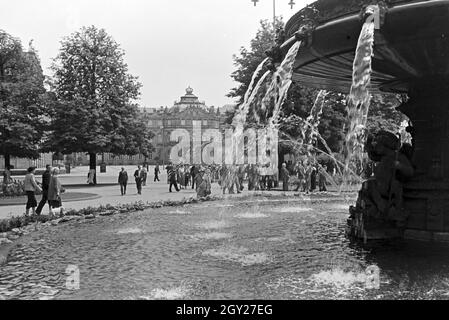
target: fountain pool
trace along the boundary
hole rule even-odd
[[[278,197],[274,199],[258,197],[211,202],[204,206],[188,205],[178,210],[163,208],[63,224],[56,227],[43,228],[25,238],[11,251],[8,262],[0,268],[0,299],[280,299],[384,299],[419,298],[428,299],[449,297],[449,253],[447,246],[395,241],[381,246],[362,247],[351,243],[345,236],[348,203],[355,200],[323,194],[306,197]],[[80,272],[80,290],[67,290],[65,270],[69,264],[77,266]],[[380,269],[379,289],[368,287],[366,270],[370,265]]]

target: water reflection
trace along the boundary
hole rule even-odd
[[[386,242],[362,247],[349,242],[344,235],[347,212],[345,202],[332,197],[330,201],[294,201],[278,199],[257,202],[257,208],[252,201],[226,200],[215,206],[186,206],[178,210],[192,213],[190,215],[170,214],[174,208],[163,208],[134,213],[94,219],[86,223],[69,222],[58,227],[44,228],[30,235],[12,251],[9,262],[0,268],[0,299],[277,299],[381,299],[398,298],[447,299],[449,291],[449,251],[447,246],[412,242]],[[80,271],[80,290],[67,290],[65,271],[68,265],[77,265]],[[373,264],[380,269],[380,289],[367,289],[366,284],[366,269]]]

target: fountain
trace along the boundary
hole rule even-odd
[[[348,235],[367,240],[402,237],[424,240],[449,241],[449,110],[449,0],[394,0],[384,1],[362,0],[319,0],[295,14],[286,25],[285,32],[287,40],[279,48],[284,54],[297,40],[303,43],[293,67],[292,80],[302,85],[322,89],[348,93],[354,89],[353,65],[360,48],[359,40],[365,31],[370,36],[374,28],[374,44],[370,43],[365,49],[365,73],[361,75],[358,84],[373,93],[396,93],[407,94],[409,98],[398,109],[408,116],[412,125],[406,130],[412,134],[412,146],[405,144],[401,149],[401,140],[395,135],[382,130],[377,136],[362,137],[366,140],[365,150],[373,161],[377,163],[373,178],[364,183],[355,206],[351,207],[348,222]],[[356,91],[359,99],[354,102],[356,112],[352,114],[349,105],[352,126],[362,125],[367,113],[366,106],[370,96]],[[305,24],[313,27],[304,28]]]

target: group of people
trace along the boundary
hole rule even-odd
[[[231,194],[236,193],[241,193],[244,188],[244,181],[248,179],[248,190],[269,190],[274,187],[275,179],[273,175],[263,175],[262,166],[258,165],[183,165],[185,164],[175,165],[170,164],[166,167],[169,185],[169,192],[172,192],[172,186],[177,191],[185,189],[189,186],[196,190],[199,196],[210,195],[211,184],[217,181],[222,190],[223,194],[227,192]]]
[[[182,164],[176,165],[170,164],[166,166],[168,183],[169,183],[169,192],[172,192],[172,188],[173,186],[178,193],[182,189],[187,189],[187,187],[191,185],[192,189],[195,189],[199,197],[204,197],[211,194],[211,185],[213,181],[213,175],[211,167],[207,167],[198,165],[186,165]]]
[[[65,191],[60,182],[58,177],[59,173],[59,168],[53,168],[48,164],[45,171],[42,175],[42,180],[41,184],[36,181],[35,175],[36,167],[29,167],[25,176],[24,183],[24,188],[27,196],[26,211],[26,216],[28,216],[31,210],[33,215],[40,215],[46,203],[48,203],[50,216],[54,214],[56,209],[61,213],[63,213],[61,194]],[[37,192],[42,192],[42,196],[39,204],[37,204],[36,195]]]
[[[236,193],[241,193],[244,189],[244,181],[248,182],[247,186],[249,191],[270,190],[279,184],[277,175],[271,175],[265,174],[264,166],[260,165],[205,165],[173,164],[171,163],[166,166],[168,190],[170,192],[174,191],[178,192],[191,186],[191,189],[195,189],[199,197],[208,196],[211,192],[211,184],[217,181],[224,195],[227,192],[231,194]],[[283,163],[280,172],[279,177],[283,184],[283,190],[288,192],[290,184],[296,186],[295,191],[301,191],[307,193],[315,191],[318,187],[319,191],[327,191],[326,183],[327,168],[325,165],[313,164],[306,160],[297,162],[294,166]],[[137,188],[137,193],[141,194],[142,188],[146,183],[148,172],[146,168],[139,165],[137,170],[133,173]],[[121,189],[121,194],[125,196],[128,180],[128,175],[123,167],[118,178]],[[161,172],[159,165],[156,165],[154,169],[154,182],[160,181],[159,176]]]
[[[148,178],[148,173],[146,167],[144,166],[139,165],[137,169],[134,173],[135,183],[136,181],[137,192],[140,196],[142,193],[142,186],[146,186],[147,176]],[[118,182],[120,186],[122,196],[126,195],[128,180],[128,174],[125,169],[126,168],[122,167],[118,177]],[[155,177],[155,182],[157,178],[158,180],[157,174]]]
[[[306,161],[298,161],[294,167],[289,170],[286,163],[282,164],[281,174],[281,178],[283,182],[283,190],[288,192],[288,187],[292,179],[293,185],[296,185],[296,189],[293,191],[299,191],[307,193],[315,191],[317,188],[317,184],[320,192],[327,191],[327,182],[326,178],[327,172],[327,165],[320,166],[319,164],[313,164]]]

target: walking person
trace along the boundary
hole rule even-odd
[[[243,185],[244,181],[245,173],[245,167],[244,165],[240,165],[238,168],[237,177],[238,177],[239,189],[241,191],[243,191],[244,187]]]
[[[159,179],[160,169],[158,163],[155,167],[154,172],[154,182],[159,181],[161,180]]]
[[[205,193],[206,191],[206,196],[211,194],[211,193],[212,175],[211,170],[207,168],[206,167],[205,172],[203,178],[206,184],[206,188]]]
[[[197,174],[198,174],[197,169],[195,165],[193,165],[190,170],[190,174],[192,181],[192,189],[194,189],[195,183],[195,178]]]
[[[137,170],[135,171],[134,175],[137,189],[137,193],[140,195],[141,195],[142,187],[142,182],[143,172],[141,166],[139,165]]]
[[[30,208],[32,209],[32,213],[34,216],[35,212],[35,208],[37,207],[37,201],[35,196],[35,192],[38,191],[39,192],[43,190],[38,186],[38,185],[35,179],[34,172],[35,174],[35,167],[29,167],[27,171],[27,173],[24,180],[24,188],[27,195],[26,212],[26,217],[27,215],[28,217]]]
[[[148,173],[145,165],[144,164],[142,171],[142,185],[145,186],[146,186],[146,184]]]
[[[185,180],[184,182],[185,188],[186,190],[188,186],[190,181],[190,172],[188,164],[187,166],[186,164],[184,169],[185,173]]]
[[[318,180],[319,190],[320,192],[327,191],[326,184],[326,177],[325,175],[327,171],[327,166],[323,166],[323,167],[319,169],[319,173]]]
[[[310,190],[311,192],[315,191],[316,187],[316,181],[317,175],[317,171],[315,166],[312,167],[311,178]]]
[[[176,169],[173,165],[169,165],[168,167],[167,165],[169,184],[169,192],[172,192],[172,187],[173,185],[178,193],[180,191],[177,184],[177,174]]]
[[[304,192],[307,194],[308,194],[311,188],[312,166],[306,161],[304,165],[304,173],[305,181],[303,191]]]
[[[241,190],[240,181],[238,175],[238,168],[236,165],[232,165],[234,166],[231,166],[231,184],[230,193],[234,194],[234,186],[237,193],[241,193],[242,188]]]
[[[289,171],[287,169],[286,163],[284,163],[282,164],[281,173],[281,178],[283,182],[283,191],[288,191],[289,175]]]
[[[196,186],[197,197],[200,198],[205,197],[211,193],[211,184],[210,171],[207,170],[209,169],[200,168],[198,173],[196,176]]]
[[[179,185],[181,189],[184,189],[185,187],[185,179],[184,166],[181,164],[178,169],[177,172],[177,180]]]
[[[120,173],[119,171],[118,182],[120,184],[121,194],[122,196],[126,194],[127,183],[128,181],[128,175],[124,168],[122,166]]]
[[[12,183],[11,172],[11,167],[9,166],[7,166],[4,171],[3,174],[3,183],[4,185],[8,185],[8,184]]]
[[[46,170],[42,175],[42,197],[36,210],[36,214],[39,215],[41,214],[43,208],[48,201],[48,193],[49,185],[51,177],[51,167],[50,165],[46,165]],[[51,207],[49,203],[49,211],[51,214]]]
[[[61,214],[63,214],[63,211],[61,195],[64,191],[63,187],[62,187],[58,177],[59,173],[59,169],[57,168],[53,168],[49,184],[48,193],[48,201],[51,208],[51,212],[52,216],[54,214],[56,210],[54,209],[59,209]]]

